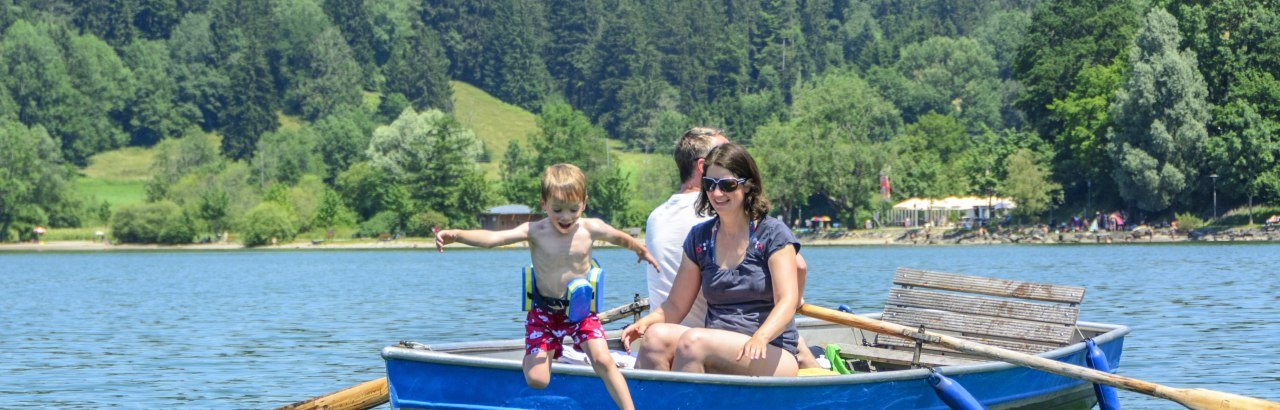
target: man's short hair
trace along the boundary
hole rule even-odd
[[[703,127],[695,127],[687,131],[676,143],[673,156],[679,171],[681,182],[687,181],[692,175],[698,160],[704,158],[715,145],[715,140],[717,136],[723,137],[723,131],[717,128]]]
[[[566,163],[561,163],[550,166],[545,170],[541,183],[541,199],[544,203],[552,199],[568,202],[584,202],[586,194],[585,176],[578,166]]]

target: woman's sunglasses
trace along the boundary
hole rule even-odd
[[[710,192],[718,187],[722,192],[727,193],[735,191],[748,181],[744,178],[725,178],[717,179],[708,177],[704,177],[702,180],[702,189],[706,192]]]

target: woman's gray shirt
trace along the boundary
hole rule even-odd
[[[768,264],[769,257],[784,246],[793,245],[798,253],[801,246],[790,231],[780,220],[770,217],[763,218],[752,230],[750,242],[743,261],[737,268],[721,270],[714,259],[715,234],[719,217],[693,226],[683,245],[685,255],[699,266],[702,279],[702,292],[708,303],[705,327],[733,331],[750,336],[754,334],[768,317],[774,306],[772,278]],[[784,332],[769,343],[795,354],[797,350],[798,333],[792,319]]]

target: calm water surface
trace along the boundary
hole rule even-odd
[[[0,408],[31,407],[81,408],[128,407],[264,408],[277,406],[382,376],[379,348],[403,340],[438,342],[521,337],[518,268],[529,260],[524,250],[451,250],[443,254],[420,250],[392,251],[242,251],[66,253],[0,253]],[[812,247],[803,249],[812,269],[806,292],[807,301],[829,306],[845,303],[862,312],[880,311],[895,267],[903,266],[1088,287],[1080,319],[1129,325],[1134,330],[1127,339],[1120,374],[1173,386],[1209,388],[1280,401],[1280,245],[1177,245],[906,247]],[[606,305],[616,307],[645,289],[643,273],[630,252],[613,249],[595,252],[609,270]],[[1177,408],[1174,404],[1123,391],[1120,397],[1126,408]]]

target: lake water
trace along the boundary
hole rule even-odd
[[[521,337],[518,268],[528,262],[527,250],[461,250],[438,253],[423,250],[349,251],[232,251],[65,253],[0,253],[0,408],[196,407],[201,408],[263,408],[286,404],[384,375],[379,349],[404,339],[428,343]],[[1126,324],[1133,329],[1125,344],[1120,374],[1177,387],[1202,387],[1280,401],[1280,244],[1166,244],[1148,245],[913,247],[810,247],[802,250],[811,267],[806,294],[807,302],[830,306],[846,303],[860,312],[880,311],[895,268],[900,266],[1086,286],[1081,320]],[[607,307],[629,302],[633,293],[644,292],[644,274],[629,251],[606,249],[595,254],[608,269]],[[1121,403],[1129,409],[1178,408],[1175,404],[1121,390]]]

